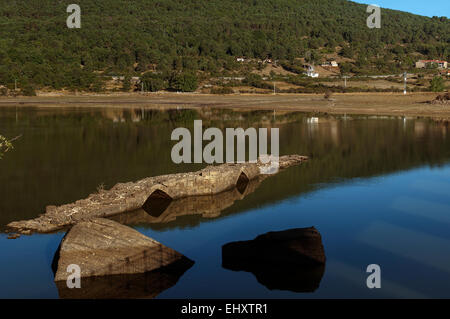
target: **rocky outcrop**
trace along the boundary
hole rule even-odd
[[[136,182],[122,183],[115,185],[112,189],[91,194],[88,198],[77,201],[73,203],[60,206],[47,206],[45,214],[31,220],[16,221],[7,225],[11,228],[20,231],[52,232],[71,225],[98,217],[108,217],[146,207],[147,201],[158,200],[160,206],[157,210],[162,211],[171,200],[195,196],[207,196],[221,193],[236,187],[240,190],[243,181],[250,181],[261,175],[261,169],[268,166],[258,162],[259,163],[224,164],[217,166],[209,166],[197,172],[183,173],[151,177]],[[280,170],[307,160],[307,157],[297,155],[281,156],[279,160]]]
[[[445,93],[447,94],[439,95],[433,100],[429,103],[433,104],[450,105],[450,93]]]
[[[224,268],[236,271],[245,271],[253,273],[259,282],[270,289],[287,290],[298,292],[313,292],[318,288],[325,269],[326,259],[320,233],[313,227],[308,228],[300,228],[277,232],[271,232],[258,236],[253,240],[228,243],[222,247],[222,265]]]
[[[69,275],[66,268],[73,263],[81,268],[81,278],[130,274],[141,274],[161,269],[175,264],[192,265],[193,262],[174,250],[142,234],[131,228],[107,219],[97,218],[90,221],[81,222],[72,227],[63,239],[54,260],[56,267],[55,281],[65,283]]]

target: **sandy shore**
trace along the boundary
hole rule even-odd
[[[359,93],[333,94],[330,100],[324,99],[323,94],[281,94],[273,95],[261,94],[215,95],[184,93],[158,93],[156,94],[124,94],[45,96],[30,97],[0,98],[0,107],[14,106],[65,107],[109,107],[132,108],[136,107],[161,108],[188,107],[235,108],[246,109],[273,109],[287,111],[296,111],[335,114],[387,115],[414,117],[428,117],[443,120],[450,120],[450,107],[445,105],[434,105],[427,103],[436,97],[438,93],[410,93],[406,95],[395,93]]]

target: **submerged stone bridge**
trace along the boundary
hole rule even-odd
[[[104,190],[91,194],[86,198],[72,203],[59,206],[47,206],[46,212],[35,219],[11,222],[8,226],[16,231],[26,233],[32,231],[45,233],[55,231],[96,217],[107,217],[143,208],[145,211],[152,210],[156,205],[164,206],[168,202],[185,197],[211,195],[218,194],[236,187],[238,190],[252,180],[261,175],[261,169],[268,166],[260,162],[255,163],[225,164],[215,166],[209,166],[196,172],[173,174],[146,178],[135,182],[119,183],[109,190]],[[282,169],[299,164],[308,159],[307,157],[298,155],[288,155],[279,157],[279,168]]]

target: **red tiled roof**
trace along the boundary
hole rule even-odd
[[[441,63],[445,63],[448,61],[433,60],[419,60],[419,62],[423,62],[428,63],[426,62],[430,63],[428,62]]]

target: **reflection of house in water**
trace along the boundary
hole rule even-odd
[[[338,123],[337,121],[334,121],[330,122],[330,132],[333,143],[337,146],[340,144],[339,137],[339,128]]]
[[[310,135],[310,137],[314,137],[319,134],[326,137],[331,139],[334,145],[338,146],[340,143],[340,121],[334,118],[328,118],[310,117],[306,119],[308,132]]]
[[[139,122],[145,118],[145,112],[149,112],[149,110],[145,110],[144,108],[135,108],[133,109],[106,109],[102,112],[105,118],[107,118],[111,120],[115,123],[124,122]]]
[[[307,118],[307,123],[310,124],[318,124],[319,122],[319,118],[317,117],[309,117],[311,118]]]
[[[420,121],[415,121],[414,126],[414,132],[416,137],[423,137],[425,133],[426,129],[426,126],[424,122]]]
[[[320,233],[313,227],[309,228],[300,228],[277,232],[270,232],[259,236],[252,240],[228,243],[222,247],[222,265],[224,268],[236,271],[245,271],[253,273],[258,281],[269,289],[286,290],[297,292],[313,292],[319,287],[325,268],[325,261],[326,259]]]

